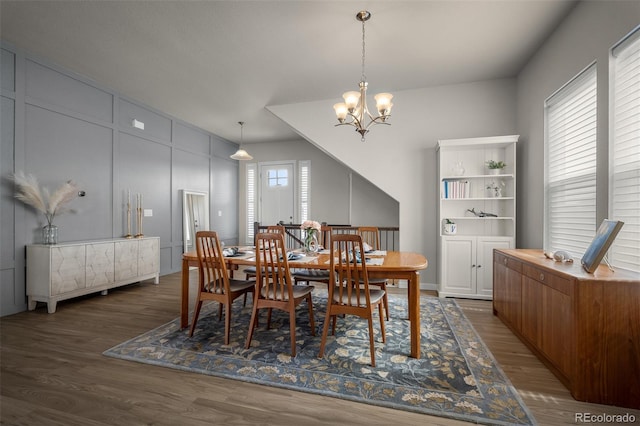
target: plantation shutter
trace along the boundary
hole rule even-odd
[[[596,231],[596,118],[597,108],[596,85],[596,69],[595,64],[588,68],[560,89],[545,102],[545,224],[544,246],[547,251],[567,250],[575,257],[580,257],[587,249]]]
[[[609,261],[613,266],[640,272],[640,29],[635,32],[612,50],[612,115],[612,125],[610,143],[610,189],[609,210],[611,219],[620,220],[625,223],[609,251]]]
[[[305,220],[309,220],[310,202],[310,161],[299,161],[299,219],[300,223],[304,222]]]
[[[257,169],[255,163],[249,163],[246,168],[246,203],[247,207],[246,240],[247,244],[254,244],[254,223],[256,220],[256,203],[257,199],[256,188],[257,183],[256,181]]]

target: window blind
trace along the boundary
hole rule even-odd
[[[256,178],[257,173],[256,172],[257,168],[255,163],[251,163],[246,165],[246,192],[247,216],[246,244],[253,244],[254,240],[254,223],[256,220]]]
[[[611,219],[620,220],[625,223],[609,251],[609,261],[613,266],[640,272],[640,29],[632,34],[612,50],[611,97],[611,115],[612,121],[610,143],[610,182],[609,210]]]
[[[567,250],[575,257],[580,257],[585,252],[593,237],[596,229],[596,118],[597,108],[596,85],[596,69],[595,64],[585,70],[550,97],[545,103],[545,221],[544,246],[547,251]]]
[[[300,223],[304,222],[305,220],[309,220],[310,202],[310,161],[300,161],[299,164],[299,217]]]

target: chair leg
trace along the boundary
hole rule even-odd
[[[380,325],[382,337],[382,342],[385,343],[386,343],[386,339],[385,324],[384,325],[385,322],[383,318],[382,308],[382,304],[378,304],[379,309]]]
[[[230,336],[231,316],[231,306],[232,302],[230,300],[229,302],[224,304],[225,306],[225,345],[229,345]]]
[[[290,328],[291,350],[291,356],[294,357],[296,356],[296,320],[295,305],[290,312]]]
[[[328,306],[327,309],[324,323],[320,349],[319,350],[318,358],[323,358],[326,341],[327,336],[329,327],[329,323],[332,317],[330,313],[330,306]],[[335,320],[335,316],[333,316],[334,321]]]
[[[223,303],[219,302],[219,322],[222,318],[222,311]]]
[[[249,349],[251,343],[253,332],[256,326],[257,313],[258,309],[257,308],[257,304],[254,303],[252,311],[252,314],[249,327],[247,339],[245,346],[245,349]]]
[[[384,308],[386,315],[386,320],[388,321],[390,317],[389,310],[388,298],[387,294],[386,285],[383,285],[382,288],[383,291],[385,291],[384,297],[383,298]]]
[[[195,330],[196,325],[203,301],[198,297],[196,304],[194,308],[194,314],[190,330],[189,337],[192,337]]]
[[[369,336],[370,344],[370,348],[371,366],[375,368],[375,347],[374,343],[373,324],[373,317],[371,314],[368,316]]]
[[[316,336],[315,329],[315,323],[313,310],[313,306],[311,294],[309,293],[307,296],[306,300],[307,300],[309,314],[311,331],[312,336]]]

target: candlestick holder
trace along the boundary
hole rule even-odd
[[[140,238],[144,236],[143,231],[143,211],[142,207],[138,207],[137,210],[137,228],[138,232],[135,236],[135,238]]]
[[[131,233],[131,208],[130,203],[127,203],[127,231],[124,237],[125,238],[130,239],[133,237]]]

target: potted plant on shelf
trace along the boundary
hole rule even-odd
[[[489,174],[500,174],[502,169],[506,167],[506,164],[502,161],[488,160],[486,163],[489,170]]]
[[[445,219],[444,226],[444,233],[448,235],[452,235],[456,234],[457,228],[456,224],[452,221],[449,219]]]

